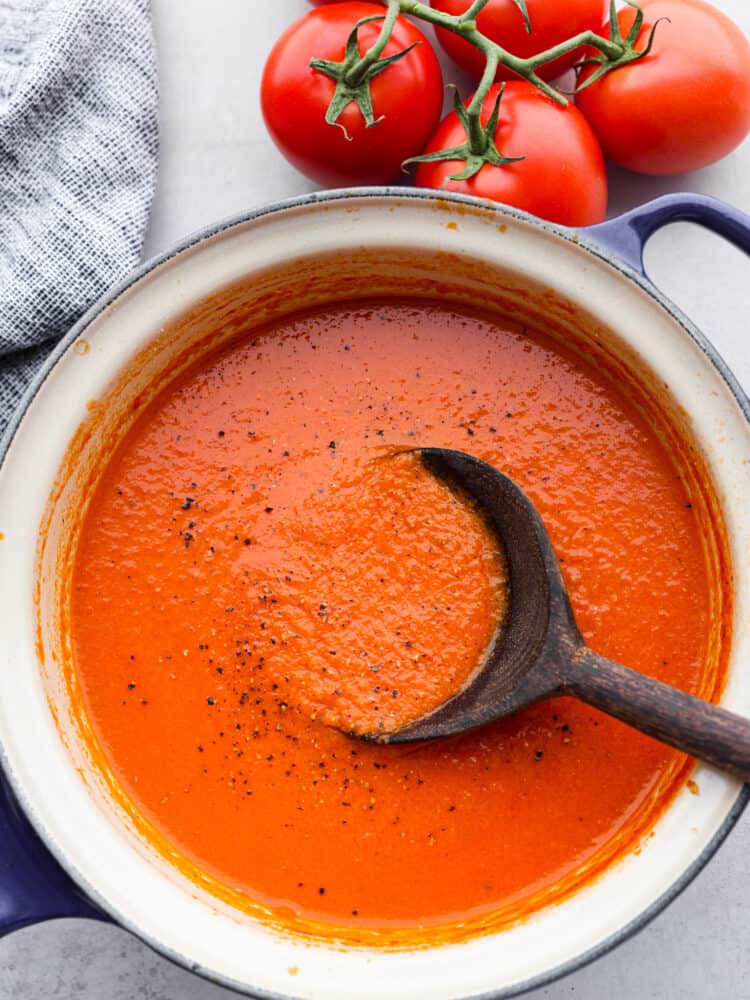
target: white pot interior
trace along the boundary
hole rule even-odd
[[[558,329],[584,331],[581,350],[606,355],[622,374],[670,397],[674,418],[687,423],[708,467],[725,519],[733,566],[745,567],[750,553],[750,428],[729,387],[704,352],[651,296],[585,249],[514,215],[439,200],[395,195],[377,198],[354,197],[288,208],[233,226],[161,263],[96,315],[56,364],[30,405],[0,470],[0,595],[5,614],[0,659],[0,734],[12,783],[36,825],[71,872],[118,920],[189,966],[260,993],[344,1000],[377,996],[438,1000],[512,989],[595,948],[644,913],[680,879],[717,835],[739,798],[739,784],[703,765],[694,774],[701,795],[681,793],[640,847],[572,897],[499,934],[434,948],[387,952],[296,940],[233,910],[185,878],[144,841],[90,765],[61,671],[66,652],[59,633],[60,568],[75,542],[73,507],[84,503],[96,465],[148,399],[183,366],[243,328],[313,303],[363,294],[398,293],[445,295]],[[742,667],[748,656],[748,579],[744,569],[735,575],[735,615],[729,680],[722,699],[725,706],[750,715],[750,673]],[[39,525],[47,525],[39,576]],[[62,460],[75,438],[75,462]],[[43,632],[37,635],[37,600]]]

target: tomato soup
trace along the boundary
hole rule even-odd
[[[190,875],[242,908],[257,908],[294,930],[386,942],[461,925],[461,933],[518,917],[580,885],[643,837],[686,773],[684,757],[578,702],[557,698],[475,732],[427,745],[383,746],[355,740],[344,731],[396,727],[441,703],[472,674],[502,619],[505,595],[504,558],[476,509],[426,473],[407,451],[422,445],[471,452],[510,475],[536,503],[555,545],[581,630],[596,651],[688,691],[701,691],[712,653],[711,577],[699,512],[675,459],[634,400],[609,375],[554,339],[448,303],[385,299],[330,306],[248,333],[175,379],[138,418],[103,471],[82,523],[71,586],[70,623],[74,668],[98,753],[148,836]]]

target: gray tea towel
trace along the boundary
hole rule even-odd
[[[158,96],[149,0],[0,0],[0,436],[35,371],[53,346],[97,296],[126,275],[139,259],[155,182],[158,150]]]

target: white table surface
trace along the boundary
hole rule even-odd
[[[282,29],[307,8],[305,0],[153,0],[162,89],[162,140],[161,173],[145,255],[156,253],[191,231],[224,217],[267,202],[311,190],[312,185],[285,163],[265,134],[258,105],[259,80],[265,55]],[[708,867],[666,911],[637,936],[591,966],[527,996],[532,1000],[750,1000],[750,811]],[[85,921],[60,921],[24,930],[0,942],[0,1000],[227,1000],[235,994],[207,983],[171,965],[122,930]],[[750,264],[739,252],[693,226],[679,225],[659,233],[648,248],[647,261],[652,278],[703,328],[750,391],[750,359],[746,282],[750,281]],[[613,171],[611,199],[612,214],[668,191],[691,190],[717,195],[750,212],[750,143],[722,163],[692,175],[669,179],[648,179]],[[750,35],[749,0],[715,0]]]

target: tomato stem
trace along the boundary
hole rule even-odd
[[[379,59],[391,37],[397,18],[400,13],[400,7],[399,0],[389,0],[387,13],[384,19],[378,39],[372,46],[345,75],[345,82],[350,88],[355,88],[361,85],[366,79],[368,73]]]
[[[481,112],[484,101],[494,81],[498,66],[498,60],[495,53],[488,53],[483,75],[467,109],[468,125],[467,134],[471,145],[471,149],[474,154],[481,155],[486,151],[486,134],[481,125]]]
[[[467,148],[473,166],[478,157],[483,164],[488,154],[502,158],[496,151],[486,128],[481,125],[481,110],[500,66],[505,66],[561,106],[569,104],[567,97],[536,74],[539,68],[581,48],[591,48],[598,52],[583,64],[597,63],[597,68],[580,88],[589,86],[607,73],[642,58],[650,52],[658,22],[652,29],[646,47],[640,50],[635,48],[644,20],[643,12],[637,0],[624,0],[636,10],[635,21],[625,38],[620,31],[615,0],[610,1],[609,38],[590,30],[582,32],[534,56],[523,58],[514,55],[482,33],[477,26],[477,18],[490,0],[472,0],[462,15],[452,15],[433,8],[420,0],[379,0],[387,9],[386,15],[363,18],[354,28],[348,41],[344,60],[339,63],[316,59],[311,60],[310,66],[336,80],[336,89],[325,120],[342,128],[339,119],[345,108],[352,102],[357,104],[368,127],[376,126],[369,82],[395,62],[407,56],[414,46],[389,57],[382,57],[400,14],[406,14],[456,34],[482,52],[485,58],[485,68],[468,108],[461,107],[462,122],[466,118]],[[377,39],[365,55],[360,55],[357,34],[361,25],[376,20],[384,21]],[[528,30],[533,30],[525,0],[513,0],[523,16]]]
[[[498,149],[495,140],[499,122],[500,107],[505,88],[505,82],[500,88],[491,114],[485,127],[481,125],[481,109],[475,114],[463,105],[457,90],[454,86],[454,109],[466,133],[467,141],[457,146],[431,153],[413,157],[402,164],[402,170],[413,163],[448,161],[455,160],[464,163],[464,168],[461,172],[447,176],[443,186],[451,180],[467,180],[476,175],[485,164],[500,166],[522,161],[524,157],[506,157]]]
[[[619,25],[615,0],[610,0],[610,34],[612,43],[621,46],[623,52],[614,60],[609,59],[603,49],[600,54],[585,60],[580,66],[597,64],[598,68],[575,90],[577,94],[593,84],[612,69],[638,60],[646,56],[651,52],[657,28],[662,21],[669,21],[669,18],[659,18],[651,28],[647,42],[643,49],[636,50],[635,45],[640,33],[644,19],[643,11],[636,0],[624,0],[627,4],[636,10],[636,16],[627,36],[623,38]]]
[[[474,0],[474,1],[464,14],[460,16],[462,21],[473,21],[490,0]]]
[[[537,69],[581,47],[587,46],[599,50],[606,73],[624,63],[625,57],[633,54],[633,45],[641,25],[632,38],[621,39],[615,14],[614,26],[610,25],[610,37],[602,36],[593,31],[582,32],[551,48],[528,58],[522,58],[514,55],[482,33],[477,27],[476,18],[489,0],[475,0],[462,15],[451,15],[431,7],[419,0],[399,0],[399,11],[457,34],[483,53],[488,63],[490,59],[494,60],[495,72],[500,65],[505,66],[535,86],[544,94],[564,107],[568,102],[566,96],[543,80],[536,73]],[[477,107],[481,105],[494,79],[485,71],[477,91]],[[525,3],[518,3],[526,20],[528,15]],[[627,1],[640,12],[640,7],[632,0]]]
[[[339,62],[314,58],[310,62],[310,68],[335,80],[336,87],[326,113],[326,122],[342,129],[347,141],[351,141],[348,131],[339,120],[345,109],[352,103],[356,104],[365,121],[367,129],[377,125],[383,116],[375,119],[370,88],[371,81],[395,63],[409,54],[419,41],[391,56],[379,58],[390,38],[399,13],[399,0],[390,0],[388,15],[375,15],[362,18],[354,25],[346,43],[344,59]],[[364,56],[360,54],[358,37],[360,28],[374,21],[385,21],[376,42]]]
[[[525,0],[512,0],[518,8],[522,15],[527,33],[532,34],[532,28],[530,18]]]

